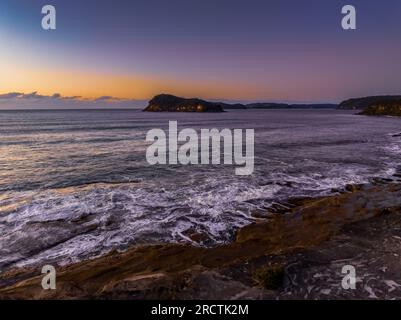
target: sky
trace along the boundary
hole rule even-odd
[[[152,0],[0,0],[0,108],[110,106],[122,107],[142,106],[153,96],[160,93],[168,93],[181,96],[230,101],[338,102],[351,97],[386,94],[401,94],[401,0],[329,0]],[[57,29],[49,31],[41,29],[42,7],[48,4],[55,6],[57,14]],[[348,4],[355,5],[357,13],[357,30],[343,30],[341,8]]]

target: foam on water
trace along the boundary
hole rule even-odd
[[[95,184],[86,186],[31,192],[20,192],[0,198],[0,231],[2,235],[0,250],[0,265],[15,264],[19,266],[37,263],[45,261],[64,264],[98,256],[113,249],[123,250],[134,244],[145,244],[165,242],[185,242],[197,245],[187,234],[189,230],[205,235],[206,240],[201,245],[211,246],[231,241],[235,230],[253,222],[252,211],[268,209],[276,200],[284,200],[291,196],[305,196],[329,194],[333,188],[339,188],[350,183],[361,183],[367,181],[367,177],[357,173],[351,169],[346,169],[341,173],[330,177],[317,173],[310,176],[303,174],[297,176],[280,173],[272,174],[270,182],[253,179],[217,178],[207,177],[199,184],[188,183],[181,186],[163,186],[144,182],[119,184]],[[382,177],[386,172],[380,172]]]
[[[39,192],[31,202],[26,200],[32,196],[31,192],[19,193],[18,198],[20,204],[10,210],[7,199],[0,200],[0,226],[8,225],[2,228],[2,240],[0,249],[1,263],[24,260],[18,264],[34,263],[43,259],[56,260],[60,263],[67,263],[81,258],[100,254],[113,248],[123,248],[133,243],[178,242],[191,240],[183,234],[191,227],[207,235],[212,245],[231,240],[233,230],[251,222],[250,209],[245,205],[236,207],[240,202],[263,195],[271,198],[279,188],[274,186],[250,190],[249,186],[238,183],[227,185],[221,185],[212,180],[209,186],[201,185],[189,190],[167,190],[144,184],[125,185],[100,185]]]

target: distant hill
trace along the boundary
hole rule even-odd
[[[372,96],[368,97],[358,98],[349,99],[340,103],[340,104],[337,109],[356,110],[361,110],[374,105],[392,103],[398,103],[398,102],[401,98],[401,96]]]
[[[334,109],[338,106],[335,104],[295,104],[273,103],[250,103],[252,104],[248,104],[244,105],[245,109]]]
[[[188,99],[167,94],[162,94],[155,96],[151,101],[150,99],[148,106],[143,110],[149,112],[223,112],[224,110],[243,109],[334,109],[338,106],[335,104],[295,104],[273,103],[268,102],[260,103],[241,104],[241,103],[232,104],[221,102],[211,102],[196,98]]]

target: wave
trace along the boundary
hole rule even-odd
[[[176,242],[189,243],[193,245],[214,246],[232,241],[236,230],[254,221],[253,212],[268,210],[274,203],[296,196],[315,196],[332,193],[334,188],[341,188],[348,184],[367,182],[368,179],[353,168],[348,168],[339,173],[334,170],[330,176],[319,174],[308,175],[304,174],[293,175],[286,173],[274,173],[271,177],[256,181],[250,178],[238,179],[230,175],[218,177],[205,177],[195,174],[184,183],[167,184],[139,179],[135,182],[91,183],[78,186],[48,190],[5,193],[0,199],[0,230],[2,237],[0,248],[0,268],[12,265],[23,266],[43,262],[63,265],[98,256],[114,249],[123,250],[133,245],[157,243]],[[202,235],[202,241],[192,240],[191,234]]]

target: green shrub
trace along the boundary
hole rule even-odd
[[[253,279],[257,285],[261,286],[268,290],[276,290],[280,288],[283,284],[284,276],[284,268],[281,266],[267,266],[256,270],[253,274]]]

